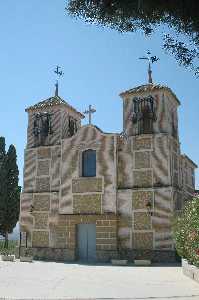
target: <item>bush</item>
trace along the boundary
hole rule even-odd
[[[176,244],[176,249],[179,255],[183,258],[187,259],[189,263],[193,264],[198,267],[199,267],[199,198],[195,198],[191,201],[186,203],[186,204],[183,210],[180,214],[176,219],[174,225],[174,237]]]

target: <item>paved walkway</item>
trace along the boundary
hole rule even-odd
[[[11,299],[105,299],[148,299],[163,300],[170,299],[180,300],[199,299],[199,284],[184,276],[180,267],[158,267],[121,267],[106,265],[100,266],[95,266],[46,262],[22,263],[18,262],[4,262],[0,261],[0,299],[6,298]]]

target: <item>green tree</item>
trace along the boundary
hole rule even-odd
[[[6,158],[5,143],[5,139],[4,137],[0,137],[0,229],[4,221],[5,207],[6,199],[6,179],[5,164]]]
[[[12,232],[17,223],[19,218],[20,200],[20,188],[18,184],[19,178],[19,173],[17,163],[17,159],[16,150],[14,146],[10,145],[9,149],[3,160],[2,165],[0,171],[0,207],[1,211],[0,216],[0,234],[4,236],[5,240],[4,248],[8,248],[8,234]]]
[[[199,267],[199,198],[194,198],[193,200],[188,202],[181,213],[176,219],[174,223],[174,237],[176,244],[176,249],[179,255],[184,258],[188,260],[190,263],[195,265]]]
[[[190,67],[197,74],[199,74],[198,57],[199,59],[199,0],[185,0],[181,1],[177,0],[97,0],[68,0],[66,9],[69,14],[75,17],[81,18],[88,22],[110,27],[121,32],[133,32],[140,30],[144,32],[146,36],[150,35],[157,30],[160,25],[165,25],[171,29],[164,33],[163,37],[163,48],[168,52],[172,54],[180,64],[186,67]],[[171,33],[173,29],[174,33],[172,35]]]
[[[1,166],[4,160],[6,155],[5,146],[5,138],[4,137],[0,137],[0,168],[1,170]]]

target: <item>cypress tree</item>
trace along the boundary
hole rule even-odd
[[[0,180],[0,191],[1,205],[0,210],[1,208],[0,227],[0,234],[4,236],[5,240],[4,248],[8,248],[8,234],[12,232],[18,221],[19,216],[20,200],[20,187],[18,186],[19,174],[17,163],[17,159],[16,150],[14,146],[10,145],[9,149],[2,163],[1,171],[2,177]]]
[[[6,187],[6,180],[5,163],[6,156],[5,145],[5,139],[4,137],[0,137],[0,228],[1,228],[4,222],[5,209]]]
[[[5,138],[4,137],[0,137],[0,169],[1,171],[1,166],[4,160],[6,155],[5,148]]]

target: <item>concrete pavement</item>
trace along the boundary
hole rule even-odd
[[[0,299],[4,298],[13,299],[107,299],[149,299],[162,300],[175,299],[180,300],[199,299],[199,284],[193,281],[182,274],[181,267],[172,266],[138,267],[128,266],[124,267],[105,265],[96,265],[98,266],[75,264],[69,264],[49,262],[41,262],[37,261],[32,263],[21,263],[17,261],[13,263],[0,261]]]

